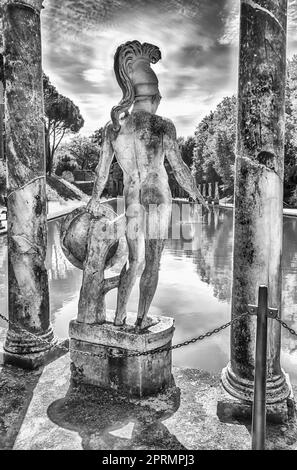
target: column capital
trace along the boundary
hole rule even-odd
[[[42,8],[44,8],[43,5],[44,0],[0,0],[0,5],[3,6],[12,5],[19,6],[23,6],[31,9],[38,13],[40,13]]]

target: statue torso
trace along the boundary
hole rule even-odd
[[[150,174],[157,173],[160,179],[164,178],[167,182],[167,174],[164,165],[165,154],[164,141],[164,136],[169,136],[175,132],[173,124],[168,120],[156,115],[142,111],[138,111],[131,114],[121,121],[121,128],[120,132],[111,138],[113,147],[117,160],[123,171],[125,184],[137,183],[142,184]]]

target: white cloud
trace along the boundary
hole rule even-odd
[[[165,0],[157,7],[155,2],[134,0],[132,14],[124,0],[104,2],[105,10],[94,0],[87,0],[84,8],[73,0],[65,0],[62,5],[56,0],[51,0],[43,13],[44,49],[44,66],[52,81],[62,93],[70,97],[80,108],[86,123],[83,131],[86,135],[106,123],[110,118],[110,109],[121,100],[121,91],[116,81],[113,70],[113,57],[118,45],[128,40],[137,39],[142,42],[151,42],[159,46],[162,52],[162,61],[154,66],[160,82],[160,89],[163,99],[158,112],[172,119],[175,123],[179,134],[191,135],[200,120],[215,107],[223,97],[235,93],[237,86],[237,76],[239,21],[238,1],[230,0],[198,0],[194,3],[190,1]],[[288,51],[290,56],[297,51],[297,0],[290,0],[289,19]]]

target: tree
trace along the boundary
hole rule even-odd
[[[78,136],[76,136],[69,141],[63,148],[71,155],[76,162],[79,168],[83,170],[90,170],[94,171],[98,163],[100,154],[100,146],[91,139],[93,138]]]
[[[45,117],[45,143],[46,153],[47,171],[50,175],[53,169],[53,165],[55,153],[66,134],[73,133],[77,133],[84,126],[84,120],[80,113],[79,108],[68,98],[58,93],[55,87],[50,82],[48,77],[44,74],[43,78]]]
[[[75,136],[68,142],[62,145],[59,149],[57,153],[57,159],[58,161],[56,169],[56,174],[60,176],[64,171],[72,171],[77,168],[84,170],[89,170],[94,171],[98,163],[100,155],[100,151],[101,147],[96,143],[94,141],[92,137]]]
[[[101,147],[103,142],[104,128],[102,127],[95,131],[91,137],[92,142],[96,143],[100,147]]]
[[[195,144],[195,140],[193,136],[190,136],[185,139],[184,137],[180,137],[178,138],[178,142],[180,149],[182,158],[185,163],[190,167],[192,166],[193,161],[193,157]]]
[[[192,172],[196,179],[197,184],[202,184],[205,178],[204,171],[205,156],[204,151],[208,138],[211,133],[212,125],[212,119],[213,113],[209,113],[211,114],[207,116],[202,119],[202,120],[199,124],[195,132],[195,145],[193,155]]]
[[[215,138],[215,143],[214,168],[225,187],[226,193],[233,193],[234,181],[235,156],[236,134],[236,126],[237,101],[236,96],[224,98],[223,100],[217,107],[215,114],[215,125],[216,129],[214,134]]]
[[[232,124],[234,119],[233,98],[226,98],[217,106],[216,110],[205,117],[198,126],[195,133],[195,140],[194,155],[192,167],[192,171],[198,184],[219,182],[224,184],[228,191],[230,184],[230,177],[233,173],[231,167],[235,159],[234,151],[232,147],[235,137],[235,128]]]
[[[297,138],[296,134],[297,126],[297,55],[294,55],[292,59],[288,61],[287,73],[288,73],[286,92],[286,124],[285,147],[285,161],[284,186],[285,200],[296,205],[297,201],[297,193],[296,189],[297,181]]]
[[[195,134],[195,143],[192,170],[198,184],[205,182],[212,182],[214,178],[223,184],[228,195],[233,193],[235,164],[236,126],[237,102],[236,96],[224,98],[214,111],[204,117],[197,127]],[[288,74],[286,88],[286,119],[285,142],[285,159],[284,188],[285,200],[291,203],[297,204],[297,86],[297,55],[294,55],[292,59],[288,61]]]
[[[55,174],[58,176],[62,176],[65,171],[73,173],[74,170],[78,169],[78,166],[74,158],[68,153],[64,151],[63,150],[61,146],[57,152],[57,164],[55,170]]]

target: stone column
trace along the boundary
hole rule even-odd
[[[215,184],[215,199],[219,200],[220,195],[219,194],[219,184],[217,181]]]
[[[50,323],[48,277],[45,265],[47,238],[45,159],[43,113],[43,101],[40,16],[43,0],[3,0],[3,21],[5,97],[6,132],[6,143],[8,174],[8,238],[9,320],[38,336],[39,341],[10,325],[5,344],[6,357],[12,362],[33,366],[38,365],[45,352],[55,343],[53,331]]]
[[[219,205],[219,183],[217,182],[215,182],[215,186],[214,199],[214,203],[215,205]]]
[[[281,309],[282,282],[281,275],[281,266],[283,231],[283,191],[286,67],[287,0],[259,0],[255,2],[251,0],[241,0],[240,31],[240,53],[238,107],[238,125],[235,194],[235,217],[232,310],[232,319],[247,311],[248,304],[257,304],[258,287],[267,284],[269,292],[269,307]],[[253,393],[256,317],[247,317],[233,326],[231,336],[231,362],[223,372],[222,381],[225,390],[233,397],[251,402]],[[290,392],[288,384],[280,365],[281,331],[277,321],[269,320],[268,343],[268,368],[267,401],[268,405],[286,402]]]
[[[203,190],[202,194],[205,199],[206,196],[206,184],[203,184]]]
[[[0,78],[0,160],[3,160],[4,158],[4,140],[3,136],[4,124],[4,88],[3,83]],[[0,67],[1,69],[1,65],[0,63]],[[1,56],[0,59],[1,61]]]
[[[208,197],[211,198],[212,198],[212,183],[209,183],[208,186]]]
[[[3,137],[4,121],[4,80],[3,59],[3,42],[2,33],[0,33],[0,159],[4,159],[4,141]],[[2,31],[2,21],[0,17],[0,31]],[[0,7],[0,15],[2,18],[2,13],[1,4]]]

